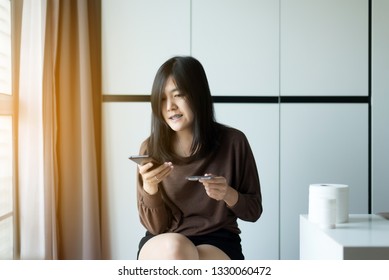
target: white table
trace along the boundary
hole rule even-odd
[[[349,214],[349,223],[336,224],[336,229],[322,229],[317,224],[313,223],[308,219],[308,215],[300,215],[300,259],[306,260],[309,259],[323,259],[328,260],[332,259],[365,260],[389,260],[389,221],[378,215],[370,214]]]

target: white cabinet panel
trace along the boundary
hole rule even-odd
[[[192,55],[196,57],[202,62],[207,73],[212,91],[214,95],[278,95],[279,91],[279,1],[267,0],[245,0],[241,1],[231,0],[192,0]]]
[[[281,232],[281,259],[298,259],[299,253],[299,240],[298,235],[299,215],[308,213],[308,203],[309,185],[313,183],[340,183],[349,185],[350,189],[349,196],[349,213],[367,214],[368,207],[368,104],[281,104],[281,112],[280,179],[281,177],[280,188],[281,196],[280,200],[281,218],[280,222]]]
[[[301,0],[282,0],[281,6],[281,95],[331,95],[359,96],[368,95],[368,0],[325,0],[321,1]]]
[[[190,50],[190,0],[166,0],[162,1],[144,0],[102,0],[102,34],[103,94],[149,94],[155,74],[159,66],[171,56],[189,54]]]
[[[138,215],[136,195],[136,164],[129,160],[128,156],[139,152],[140,145],[143,140],[147,138],[150,132],[151,114],[150,103],[103,103],[103,164],[102,168],[103,172],[102,193],[102,228],[103,250],[103,257],[110,259],[136,259],[136,255],[140,238],[144,235],[145,231],[139,220]]]
[[[242,232],[241,236],[243,249],[246,259],[279,259],[279,203],[278,205],[279,195],[279,104],[216,104],[215,108],[217,120],[222,123],[236,128],[242,131],[247,137],[255,157],[260,177],[264,211],[260,219],[255,223],[238,221]]]
[[[372,80],[372,123],[372,176],[373,186],[372,213],[383,212],[389,212],[389,151],[388,147],[389,139],[389,115],[388,111],[389,97],[389,51],[389,1],[385,0],[375,0],[373,3],[373,22],[372,45],[372,71],[373,75]]]

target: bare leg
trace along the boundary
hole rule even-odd
[[[199,259],[199,254],[196,247],[191,241],[182,234],[174,233],[164,233],[156,236],[147,241],[140,251],[139,258],[141,260],[159,260],[163,259],[180,260],[194,260]]]
[[[197,246],[199,257],[200,260],[230,260],[230,259],[227,254],[226,255],[223,251],[216,247],[212,245],[204,244]]]

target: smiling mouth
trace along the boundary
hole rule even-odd
[[[170,117],[169,118],[169,119],[174,121],[179,119],[184,115],[180,114],[176,114]]]

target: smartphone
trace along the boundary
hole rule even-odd
[[[190,181],[197,181],[201,179],[204,180],[208,180],[212,178],[212,176],[208,175],[210,176],[187,176],[186,179]]]
[[[160,163],[156,162],[153,158],[148,155],[132,155],[134,156],[130,156],[129,159],[140,165],[143,165],[149,162],[153,162],[155,167],[155,165],[160,165]]]

